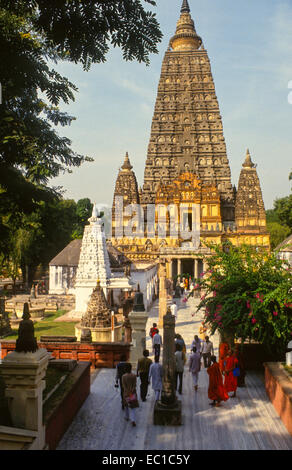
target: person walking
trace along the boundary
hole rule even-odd
[[[231,398],[236,397],[237,383],[237,377],[235,374],[235,369],[239,370],[238,369],[238,360],[235,355],[233,351],[233,350],[230,349],[227,354],[225,361],[224,376],[224,386],[227,393],[232,392],[233,392],[233,395],[231,395]]]
[[[121,398],[122,409],[124,409],[123,392],[122,378],[125,373],[127,369],[127,364],[129,364],[125,361],[127,360],[125,355],[121,355],[121,358],[119,363],[117,364],[116,369],[116,377],[115,386],[117,389],[119,385],[120,386],[120,390]]]
[[[201,353],[202,340],[197,336],[199,335],[195,335],[191,345],[191,351],[193,351],[193,348],[196,347],[196,351],[199,353]]]
[[[184,293],[185,288],[185,284],[183,280],[180,282],[181,294],[182,296]]]
[[[174,300],[170,308],[172,314],[175,318],[175,323],[177,320],[177,305],[175,301]]]
[[[219,346],[219,366],[222,374],[224,371],[225,367],[225,363],[228,352],[230,348],[228,343],[226,342],[222,342]]]
[[[155,358],[158,357],[158,361],[159,361],[161,349],[162,343],[162,338],[160,334],[158,328],[157,331],[154,335],[152,339],[153,349]]]
[[[175,345],[178,344],[181,346],[182,351],[186,354],[186,347],[185,342],[182,336],[178,333],[176,333],[175,336]]]
[[[208,398],[213,401],[209,404],[212,406],[221,406],[221,401],[225,401],[229,399],[228,393],[226,391],[223,384],[223,380],[219,365],[216,360],[216,356],[212,355],[211,358],[211,365],[208,367],[207,372],[209,376]]]
[[[151,364],[150,368],[149,369],[149,376],[148,378],[149,384],[152,380],[152,389],[154,390],[155,394],[155,401],[158,401],[160,398],[160,396],[162,388],[162,384],[163,370],[162,366],[159,362],[159,359],[156,355],[155,360],[155,362]]]
[[[197,392],[198,388],[198,385],[199,373],[201,369],[201,355],[200,353],[195,346],[192,349],[192,353],[189,360],[189,370],[192,374],[194,388]]]
[[[126,372],[122,378],[123,391],[123,395],[125,411],[125,418],[127,421],[131,420],[132,426],[135,427],[136,425],[136,417],[135,410],[139,405],[136,389],[136,375],[132,373],[132,365],[129,363],[127,363],[126,368]]]
[[[185,355],[180,344],[176,342],[175,348],[176,346],[175,357],[175,388],[177,391],[177,386],[179,394],[182,394],[183,375],[184,369],[185,359]],[[178,384],[178,378],[179,380],[179,387]]]
[[[149,382],[148,383],[149,370],[152,363],[152,361],[149,357],[149,350],[144,350],[143,353],[143,358],[138,359],[137,370],[137,374],[140,378],[140,393],[141,399],[144,403],[146,400],[148,390],[148,386]]]
[[[205,326],[204,322],[202,322],[200,326],[199,331],[200,338],[203,342],[205,340],[207,329]]]
[[[238,360],[239,374],[239,376],[237,376],[237,386],[240,387],[244,387],[245,385],[245,374],[246,376],[245,366],[242,353],[240,350],[240,346],[238,343],[235,347],[235,355]]]
[[[210,366],[211,362],[211,356],[215,354],[214,353],[213,343],[210,341],[208,336],[206,336],[205,340],[202,344],[201,351],[203,357],[204,363],[204,367],[206,368]]]
[[[155,334],[156,334],[158,330],[157,328],[157,324],[155,323],[152,324],[154,325],[150,328],[149,335],[152,339],[154,335]]]

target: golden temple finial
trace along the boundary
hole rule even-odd
[[[181,15],[177,23],[176,33],[171,39],[169,44],[173,51],[191,51],[199,49],[202,44],[202,40],[197,34],[195,28],[194,22],[191,17],[190,12],[190,8],[187,0],[183,0],[181,11]]]
[[[123,164],[121,168],[125,170],[131,170],[133,168],[130,162],[128,152],[126,152],[125,159]]]
[[[183,0],[183,3],[181,9],[181,13],[190,13],[190,8],[188,2],[188,0]]]
[[[255,166],[256,165],[252,162],[251,157],[249,150],[250,149],[247,149],[246,154],[245,160],[242,166],[245,168],[254,168]]]

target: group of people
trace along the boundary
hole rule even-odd
[[[162,366],[159,362],[159,357],[155,355],[154,362],[149,358],[149,350],[144,350],[143,355],[138,361],[136,374],[132,373],[132,365],[126,361],[126,357],[122,355],[121,360],[117,365],[116,370],[116,387],[120,386],[121,400],[122,408],[125,412],[125,417],[126,421],[130,420],[133,427],[136,426],[136,410],[139,406],[139,403],[137,393],[137,377],[140,377],[140,396],[142,401],[145,402],[147,396],[149,383],[152,381],[152,385],[155,395],[155,401],[159,400],[162,387],[162,383],[163,371]]]
[[[228,343],[222,342],[219,348],[219,362],[214,354],[213,344],[206,334],[207,330],[203,322],[200,327],[199,336],[195,335],[191,347],[191,352],[188,363],[188,368],[192,376],[194,390],[198,391],[199,375],[203,364],[209,376],[208,397],[211,401],[210,406],[221,406],[221,402],[230,399],[229,393],[233,393],[231,397],[236,397],[237,386],[243,386],[245,373],[239,349],[231,349]],[[163,368],[160,362],[161,349],[163,345],[162,337],[155,322],[148,332],[152,340],[152,348],[154,355],[154,363],[149,357],[149,350],[144,350],[143,355],[138,361],[136,374],[132,373],[132,365],[126,361],[126,357],[122,357],[116,369],[116,387],[120,386],[122,408],[125,412],[125,419],[132,422],[132,426],[136,426],[136,418],[135,411],[139,404],[137,393],[137,377],[140,377],[140,398],[145,403],[148,391],[148,387],[151,382],[155,395],[155,400],[159,401],[162,388]],[[185,342],[180,334],[175,333],[175,351],[174,355],[175,373],[175,390],[182,395],[184,368],[187,362]],[[175,300],[171,307],[171,312],[177,320],[177,306]]]

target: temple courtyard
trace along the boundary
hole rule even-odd
[[[200,371],[198,392],[194,391],[187,361],[185,368],[183,383],[183,394],[178,397],[182,402],[182,426],[153,426],[154,393],[150,385],[146,402],[140,401],[140,406],[137,410],[137,427],[133,428],[124,418],[124,413],[121,408],[120,390],[115,388],[115,369],[101,369],[92,373],[91,393],[60,442],[57,450],[292,450],[292,437],[286,429],[266,395],[264,384],[264,376],[259,372],[248,372],[246,378],[246,386],[238,389],[236,398],[231,398],[220,407],[216,408],[210,406],[208,396],[208,375],[204,367]],[[191,343],[195,334],[198,334],[202,318],[201,314],[191,315],[195,311],[196,299],[190,299],[185,306],[181,301],[175,330],[184,338],[189,356]],[[150,312],[146,328],[147,340],[147,347],[151,352],[150,356],[153,360],[151,341],[148,333],[152,323],[158,320],[158,304],[156,302]],[[215,335],[210,338],[214,345],[215,354],[218,358],[218,337]],[[140,390],[138,378],[137,383],[138,395]]]

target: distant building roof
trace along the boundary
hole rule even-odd
[[[276,247],[275,251],[288,252],[292,252],[292,233],[288,238],[283,241]]]
[[[68,244],[65,248],[50,261],[49,266],[72,266],[70,267],[78,266],[81,248],[82,243],[82,239],[75,239]],[[121,268],[130,263],[129,259],[109,242],[107,242],[107,248],[109,256],[110,264],[111,268]]]

